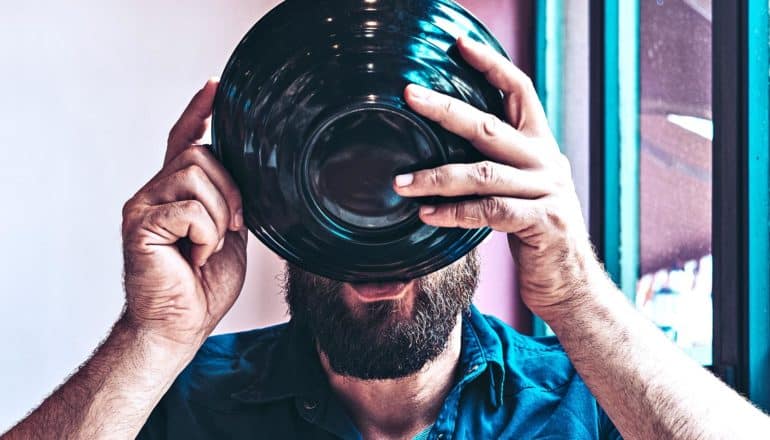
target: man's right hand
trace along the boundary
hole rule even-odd
[[[218,83],[210,80],[192,100],[170,133],[164,167],[124,207],[123,233],[125,268],[126,311],[106,340],[85,364],[35,410],[5,435],[0,435],[1,439],[60,438],[81,438],[96,439],[135,438],[151,412],[208,335],[234,303],[242,287],[245,278],[247,232],[243,225],[241,196],[232,179],[204,146],[199,145],[208,128],[214,98]]]
[[[152,337],[196,350],[230,308],[240,293],[245,278],[247,233],[243,223],[241,196],[231,177],[205,146],[199,144],[209,126],[213,102],[218,82],[210,79],[192,100],[170,133],[164,166],[144,187],[125,204],[123,211],[123,228],[126,311],[123,320],[134,329]]]

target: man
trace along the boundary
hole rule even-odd
[[[72,378],[3,438],[10,439],[47,438],[359,438],[373,439],[448,438],[606,438],[653,439],[755,438],[770,431],[767,417],[687,357],[630,306],[606,276],[593,254],[571,179],[568,161],[559,153],[530,80],[501,56],[469,39],[457,41],[462,56],[506,96],[507,123],[444,95],[412,85],[404,96],[411,109],[470,141],[491,160],[480,164],[457,164],[395,177],[393,186],[403,197],[477,195],[477,199],[449,205],[421,207],[420,218],[430,225],[469,228],[488,226],[509,234],[512,254],[519,266],[521,294],[528,307],[551,326],[559,340],[527,338],[469,306],[479,273],[475,252],[443,270],[406,283],[362,284],[335,282],[288,266],[286,292],[292,318],[288,325],[205,340],[239,295],[246,268],[246,239],[239,193],[228,174],[198,142],[206,130],[217,83],[210,80],[194,98],[170,134],[164,168],[124,206],[124,226],[126,309],[106,341]]]

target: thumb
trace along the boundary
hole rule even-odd
[[[219,82],[218,78],[210,78],[192,99],[178,120],[170,131],[164,164],[168,162],[191,145],[199,142],[205,134],[209,128],[213,104]]]

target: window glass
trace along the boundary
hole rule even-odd
[[[711,49],[711,0],[657,0],[640,2],[640,80],[641,84],[640,147],[640,275],[636,291],[636,306],[649,317],[678,345],[703,364],[711,364],[712,330],[712,278],[711,237],[712,177],[712,144],[713,133],[711,95],[712,86]]]

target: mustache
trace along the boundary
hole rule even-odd
[[[438,285],[440,280],[449,279],[458,282],[473,280],[475,290],[479,273],[479,261],[478,250],[474,249],[461,260],[437,272],[415,279],[404,278],[385,281],[349,282],[353,286],[367,284],[383,284],[393,282],[407,283],[414,282],[417,290],[430,289]],[[346,283],[344,282],[324,277],[304,270],[292,264],[287,262],[282,274],[283,278],[281,282],[285,295],[294,286],[301,286],[308,290],[312,289],[317,294],[326,295],[334,293],[339,293]]]

